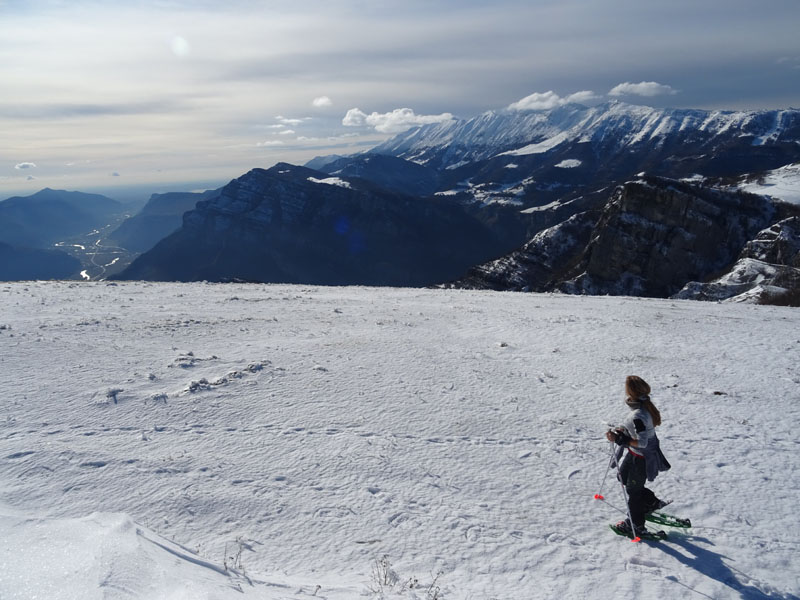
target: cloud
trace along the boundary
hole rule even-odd
[[[113,177],[120,177],[120,176],[119,172],[112,172],[111,175]]]
[[[342,125],[350,127],[358,127],[369,126],[382,133],[398,133],[418,126],[449,121],[455,119],[451,113],[444,113],[437,115],[417,115],[411,108],[400,108],[384,114],[374,112],[368,115],[356,107],[348,111],[342,121]]]
[[[295,134],[295,131],[291,129],[286,129],[279,132],[278,135],[290,135]]]
[[[785,56],[780,58],[776,62],[780,65],[787,65],[793,69],[800,69],[800,56]]]
[[[276,116],[276,119],[280,124],[288,126],[295,126],[303,123],[303,119],[290,118],[286,118],[282,116]]]
[[[317,108],[321,108],[328,107],[332,106],[333,104],[332,100],[327,96],[316,97],[312,102],[312,105]]]
[[[267,140],[269,141],[265,141],[257,143],[256,146],[258,147],[283,146],[283,142],[279,140]]]
[[[587,90],[583,91],[580,91],[570,95],[565,98],[565,103],[572,103],[583,104],[592,102],[600,100],[600,96],[596,95],[594,92]]]
[[[610,96],[637,95],[647,97],[652,97],[662,95],[674,95],[679,93],[670,86],[651,81],[651,82],[630,83],[630,82],[621,83],[610,90],[608,94]]]
[[[598,100],[599,98],[594,92],[587,90],[577,92],[566,97],[562,97],[551,90],[544,93],[534,93],[508,106],[510,110],[524,111],[525,110],[548,110],[571,103],[575,103],[582,104]]]
[[[27,177],[27,181],[33,181],[37,179],[34,176],[30,175]]]
[[[23,163],[16,164],[14,168],[18,170],[30,169],[31,168],[36,168],[37,166],[35,163],[31,162],[21,162]]]

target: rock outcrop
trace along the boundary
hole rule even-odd
[[[775,204],[768,198],[740,192],[730,192],[662,178],[649,177],[627,183],[615,189],[602,210],[581,213],[541,232],[521,248],[507,256],[473,268],[452,286],[456,287],[530,291],[557,291],[576,294],[600,294],[669,297],[681,291],[680,297],[717,298],[719,287],[731,286],[732,274],[723,282],[687,286],[687,282],[704,282],[728,272],[737,259],[748,260],[738,268],[742,284],[731,295],[748,290],[748,282],[771,277],[775,285],[792,289],[799,245],[797,217],[779,220],[798,209],[788,205]]]
[[[800,306],[800,217],[794,216],[778,222],[758,233],[757,237],[747,243],[741,253],[738,260],[728,273],[705,283],[694,281],[688,283],[675,297],[685,299],[725,301],[743,301],[767,304],[784,304]]]
[[[490,289],[500,291],[544,291],[552,289],[558,282],[558,277],[566,271],[579,259],[589,241],[593,230],[600,216],[600,211],[589,211],[574,215],[565,221],[542,231],[518,250],[488,263],[471,268],[465,277],[446,287],[455,287],[471,289]]]
[[[556,286],[557,290],[574,293],[668,297],[680,290],[687,281],[703,280],[729,266],[736,258],[745,244],[760,230],[769,224],[776,211],[773,204],[763,197],[736,192],[729,193],[680,182],[655,178],[648,178],[626,184],[615,191],[595,229],[574,275]]]

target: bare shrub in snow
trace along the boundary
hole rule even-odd
[[[383,599],[388,594],[402,594],[407,591],[411,592],[411,597],[415,599],[420,598],[415,591],[424,591],[424,600],[444,600],[438,581],[442,574],[441,570],[432,576],[432,581],[427,585],[420,583],[419,579],[415,576],[406,579],[401,577],[393,568],[387,555],[375,560],[372,566],[370,583],[368,587],[369,592]]]
[[[230,546],[226,542],[223,561],[223,566],[226,572],[229,570],[234,570],[245,574],[245,569],[242,558],[243,550],[247,547],[242,537],[238,536]]]
[[[383,555],[380,559],[375,559],[371,572],[371,581],[368,587],[373,594],[382,594],[386,591],[391,589],[399,582],[399,576],[393,569],[387,555]]]

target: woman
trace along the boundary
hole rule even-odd
[[[668,470],[670,466],[660,451],[660,445],[654,429],[661,424],[661,415],[649,396],[651,388],[643,379],[637,376],[627,376],[626,381],[626,403],[632,411],[622,425],[606,433],[607,439],[629,450],[619,467],[619,475],[627,493],[629,514],[633,524],[632,528],[628,519],[616,524],[619,529],[637,536],[645,531],[645,515],[668,504],[658,499],[653,492],[645,487],[646,481],[653,481],[659,472]]]

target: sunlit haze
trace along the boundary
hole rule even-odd
[[[28,194],[44,187],[101,191],[108,194],[134,187],[144,192],[217,186],[255,167],[268,167],[281,160],[300,164],[317,155],[356,153],[414,125],[473,116],[487,110],[537,110],[568,102],[595,104],[613,99],[653,106],[722,109],[768,109],[800,105],[800,2],[779,0],[765,4],[742,0],[652,2],[563,0],[558,2],[522,0],[424,2],[420,1],[188,2],[177,0],[118,2],[0,1],[0,199],[16,194]]]

